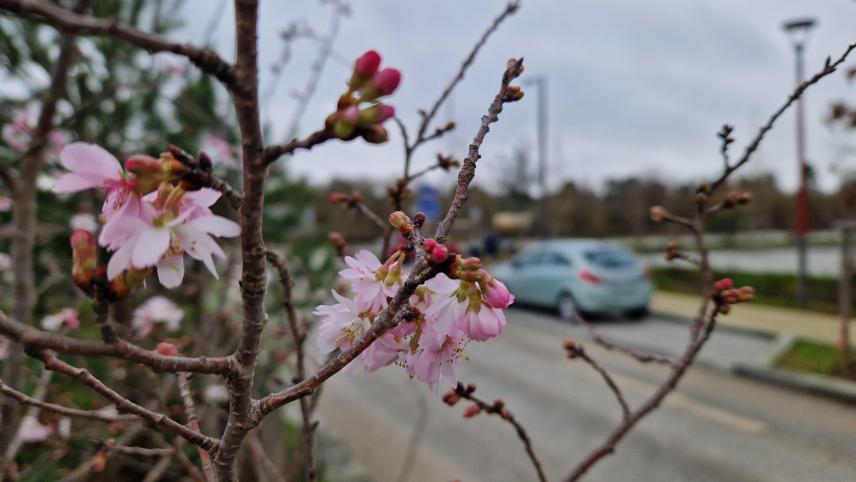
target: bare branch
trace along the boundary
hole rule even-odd
[[[519,9],[520,5],[519,1],[513,1],[508,3],[503,11],[497,16],[489,27],[482,35],[468,55],[465,59],[457,73],[443,91],[439,97],[424,116],[417,133],[416,139],[411,149],[414,148],[420,144],[438,136],[436,135],[426,138],[425,135],[431,122],[436,115],[439,109],[457,85],[464,77],[468,68],[471,66],[480,50],[487,41],[491,34],[496,31],[499,26],[506,18],[514,13]]]
[[[325,129],[321,129],[312,133],[303,139],[299,139],[295,138],[286,143],[269,145],[264,150],[263,155],[264,163],[269,164],[274,162],[281,156],[292,153],[299,149],[304,149],[308,150],[317,145],[332,139],[331,134]]]
[[[102,19],[92,16],[80,14],[59,6],[38,0],[0,0],[0,8],[12,12],[36,17],[60,30],[76,34],[112,37],[133,44],[150,52],[169,52],[186,57],[203,71],[213,76],[229,87],[237,87],[233,68],[210,49],[198,47],[188,43],[176,43],[153,34],[144,32],[120,23],[115,19]]]
[[[22,344],[25,348],[36,349],[48,349],[67,354],[90,356],[107,356],[136,362],[159,370],[171,372],[190,372],[220,374],[226,374],[234,371],[234,360],[229,357],[219,358],[172,356],[166,356],[143,348],[119,338],[114,343],[107,343],[91,340],[82,340],[33,328],[10,319],[0,312],[0,333]]]
[[[94,420],[109,423],[113,423],[119,421],[126,421],[137,420],[137,417],[130,415],[121,415],[115,416],[97,411],[82,410],[51,403],[45,402],[41,400],[27,395],[12,388],[0,381],[0,392],[15,399],[20,403],[25,405],[34,406],[46,411],[66,416]]]
[[[579,358],[587,363],[600,374],[604,381],[613,393],[622,410],[622,418],[626,421],[630,418],[631,412],[628,404],[621,390],[613,379],[606,370],[602,367],[589,355],[585,351],[583,346],[571,340],[567,340],[564,345],[569,359]]]
[[[497,399],[492,403],[488,403],[480,399],[474,395],[476,388],[472,383],[466,386],[459,382],[454,389],[450,390],[444,397],[444,401],[450,406],[454,405],[461,399],[465,399],[471,401],[478,410],[473,413],[465,413],[465,416],[470,417],[474,416],[481,412],[496,415],[506,421],[514,427],[518,437],[524,445],[524,447],[537,474],[539,481],[546,482],[547,479],[540,461],[534,451],[530,437],[522,425],[507,408],[501,399]]]
[[[523,59],[509,59],[498,93],[490,105],[487,115],[483,116],[480,128],[469,147],[469,152],[459,172],[457,186],[451,205],[445,217],[438,225],[435,237],[440,243],[444,242],[468,196],[468,188],[475,175],[476,165],[481,156],[479,152],[480,147],[490,129],[490,125],[497,121],[505,103],[519,100],[522,96],[522,92],[515,86],[511,86],[511,81],[518,77],[523,71]]]
[[[46,369],[62,373],[83,383],[115,404],[119,410],[131,413],[144,420],[148,421],[182,437],[192,443],[210,451],[216,451],[218,444],[217,440],[190,429],[163,414],[157,413],[147,409],[127,399],[109,387],[91,374],[88,370],[76,367],[62,361],[50,350],[30,350],[31,356],[42,361]]]
[[[637,351],[625,346],[606,339],[584,318],[580,314],[575,312],[574,315],[577,322],[584,327],[595,342],[606,349],[612,351],[616,351],[626,355],[636,360],[641,363],[656,363],[670,366],[674,365],[674,361],[668,357],[647,353]]]
[[[740,159],[732,165],[727,166],[723,171],[719,178],[712,183],[711,187],[711,191],[715,190],[726,181],[727,178],[736,170],[749,161],[760,145],[765,136],[772,128],[775,123],[781,116],[795,101],[799,99],[808,88],[822,79],[836,71],[837,67],[841,65],[847,58],[850,53],[856,48],[856,43],[849,45],[841,55],[833,62],[828,62],[821,70],[798,86],[790,95],[783,105],[771,115],[765,124],[761,127],[756,135],[753,139],[746,147]]]
[[[187,418],[187,425],[192,431],[201,432],[199,421],[197,416],[195,404],[190,388],[190,374],[183,372],[176,374],[177,382]],[[200,447],[198,450],[205,478],[209,482],[214,482],[215,477],[209,453]]]

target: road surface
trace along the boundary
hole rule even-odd
[[[706,365],[721,365],[723,356],[750,359],[765,347],[765,340],[722,332],[705,356],[708,363],[693,370],[660,410],[648,417],[620,444],[617,452],[600,463],[584,479],[591,481],[839,481],[856,482],[856,411],[852,407],[742,379]],[[535,475],[512,428],[497,417],[481,415],[471,420],[460,417],[465,404],[450,408],[421,384],[409,379],[402,368],[388,367],[374,374],[338,375],[325,385],[320,411],[322,424],[342,440],[373,481],[439,482],[459,479],[464,482],[514,482],[535,480]],[[530,432],[550,480],[561,480],[582,456],[600,443],[620,418],[620,409],[609,391],[589,365],[565,359],[561,343],[565,336],[585,341],[583,329],[565,324],[546,314],[513,308],[506,333],[498,340],[468,346],[469,361],[461,365],[460,380],[478,384],[477,394],[486,399],[502,398]],[[610,370],[633,406],[654,390],[665,368],[641,365],[587,342],[587,351]],[[687,334],[684,325],[651,318],[643,322],[602,322],[603,333],[633,339],[643,345],[660,349],[684,346]],[[407,453],[413,453],[409,470],[401,477]],[[419,435],[412,448],[415,427]]]

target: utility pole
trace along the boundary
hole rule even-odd
[[[798,261],[798,303],[801,308],[806,308],[809,301],[807,274],[808,267],[807,252],[807,237],[809,226],[807,179],[808,169],[805,153],[804,95],[796,100],[796,152],[798,171],[798,186],[795,201],[795,209],[794,232],[796,242]],[[802,84],[804,80],[804,48],[806,39],[811,29],[816,25],[816,20],[809,18],[804,18],[787,22],[782,26],[789,36],[795,52],[795,67],[796,85]]]
[[[539,75],[524,84],[536,86],[537,92],[537,118],[536,122],[538,150],[538,166],[537,178],[540,200],[538,223],[538,230],[541,237],[546,238],[551,234],[550,223],[550,211],[547,199],[548,192],[547,185],[547,162],[548,140],[548,125],[547,80],[545,75]]]

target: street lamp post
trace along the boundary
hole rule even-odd
[[[550,212],[547,200],[547,187],[546,182],[548,138],[547,97],[547,80],[545,75],[540,75],[525,83],[525,85],[534,85],[537,89],[537,119],[538,165],[537,180],[539,187],[539,194],[541,198],[541,205],[539,209],[538,229],[541,236],[546,238],[550,233]]]
[[[805,154],[804,95],[796,100],[796,151],[798,171],[798,186],[796,195],[794,229],[798,258],[798,303],[801,308],[806,308],[809,300],[807,277],[807,250],[806,239],[809,228],[808,193],[806,185],[808,170]],[[816,24],[815,20],[811,18],[802,18],[786,22],[783,27],[790,38],[795,54],[795,66],[796,84],[801,85],[804,80],[804,68],[803,64],[804,46],[809,33]]]

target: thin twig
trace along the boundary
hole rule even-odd
[[[317,145],[325,142],[333,138],[330,132],[326,129],[321,129],[312,133],[305,138],[301,139],[295,138],[288,142],[281,144],[276,144],[270,145],[264,148],[263,157],[265,163],[268,164],[275,162],[278,158],[286,154],[291,154],[299,149],[304,149],[308,150]]]
[[[196,411],[196,407],[190,387],[190,374],[185,372],[176,373],[176,378],[182,400],[187,418],[187,425],[190,429],[201,433],[199,421]],[[209,453],[199,446],[198,451],[205,479],[209,482],[213,482],[215,478]]]
[[[450,390],[444,397],[445,402],[450,405],[454,405],[460,399],[465,399],[471,401],[479,409],[473,413],[465,414],[468,418],[476,415],[480,412],[496,415],[506,421],[513,426],[519,439],[523,444],[526,452],[536,472],[540,482],[546,482],[547,479],[540,461],[535,452],[530,438],[527,432],[523,426],[508,409],[503,401],[498,399],[492,403],[488,403],[480,399],[474,395],[476,387],[472,384],[465,386],[459,382],[454,389]]]
[[[137,420],[137,417],[133,415],[112,415],[104,413],[100,411],[82,410],[46,402],[42,400],[25,394],[12,388],[0,381],[0,392],[15,399],[20,403],[26,405],[34,406],[47,411],[61,415],[98,421],[106,423],[113,423],[121,421],[130,421]]]
[[[626,421],[631,417],[631,411],[627,402],[621,390],[615,381],[603,367],[599,364],[587,353],[582,345],[575,342],[566,342],[566,348],[569,358],[580,358],[590,365],[593,369],[599,373],[614,395],[622,411],[622,418]]]
[[[219,374],[234,372],[234,360],[230,357],[214,358],[200,357],[166,356],[118,338],[112,343],[78,339],[55,333],[48,332],[31,327],[10,319],[0,312],[0,333],[22,344],[25,348],[36,349],[48,349],[67,354],[90,356],[107,356],[136,362],[159,370],[171,372],[189,372]]]
[[[153,412],[127,399],[109,387],[91,374],[88,370],[76,367],[62,361],[50,350],[30,351],[31,356],[42,361],[46,369],[58,372],[76,379],[114,403],[119,410],[131,413],[144,420],[148,421],[182,437],[192,443],[210,451],[215,450],[218,446],[218,440],[205,436],[188,428],[163,414]]]
[[[620,344],[606,339],[582,316],[576,312],[574,314],[575,320],[587,330],[594,342],[608,350],[613,351],[613,350],[628,356],[636,360],[641,363],[656,363],[670,366],[674,366],[674,360],[668,357],[649,353],[640,352]]]
[[[210,49],[197,47],[191,44],[173,42],[153,34],[144,32],[120,23],[114,19],[103,19],[76,13],[71,10],[39,0],[0,0],[0,8],[12,12],[36,17],[61,30],[77,34],[113,37],[130,43],[152,52],[169,52],[186,57],[199,68],[229,86],[235,86],[235,76],[231,66]]]
[[[435,237],[438,242],[444,242],[468,196],[468,188],[474,177],[477,163],[481,156],[479,152],[480,147],[490,129],[490,125],[497,121],[505,103],[519,100],[523,93],[517,88],[512,89],[511,81],[523,73],[523,58],[509,60],[498,92],[488,110],[488,114],[482,117],[480,128],[469,147],[468,155],[459,172],[457,185],[452,202],[445,217],[438,225]]]

